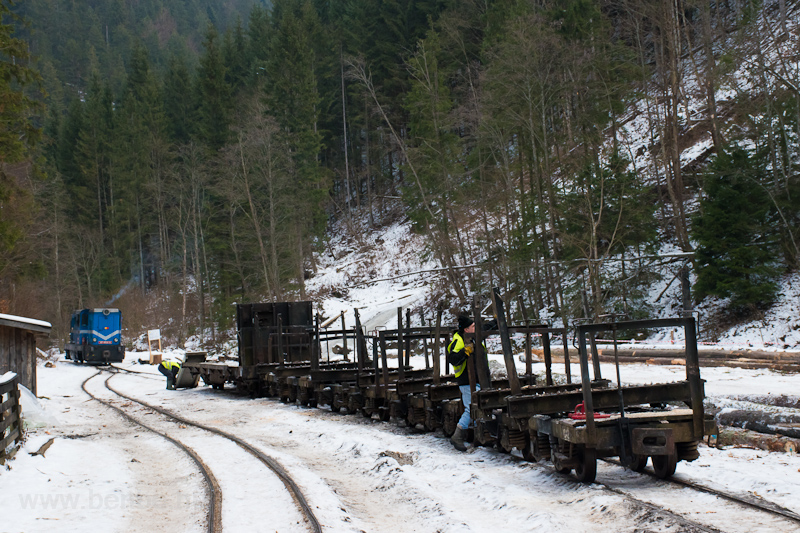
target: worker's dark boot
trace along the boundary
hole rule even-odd
[[[457,427],[450,439],[451,442],[456,449],[460,451],[465,452],[467,448],[464,443],[465,437],[463,428]]]

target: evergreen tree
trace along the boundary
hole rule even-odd
[[[22,19],[11,12],[14,1],[0,0],[0,300],[6,312],[14,310],[7,307],[10,301],[13,307],[13,292],[9,293],[9,282],[22,276],[36,263],[26,249],[30,244],[30,229],[35,211],[35,205],[27,183],[34,170],[31,159],[33,148],[40,136],[40,131],[34,122],[42,106],[36,98],[41,93],[39,73],[30,65],[31,59],[27,44],[15,36],[14,24],[22,24]]]
[[[30,148],[38,141],[40,133],[33,120],[35,115],[41,108],[41,104],[25,90],[31,87],[37,88],[41,77],[29,64],[31,59],[27,43],[23,40],[14,36],[15,31],[14,22],[20,24],[21,18],[12,13],[11,8],[16,4],[11,0],[0,0],[0,103],[0,165],[22,161],[28,156]]]
[[[192,96],[193,78],[188,67],[186,57],[181,53],[177,53],[170,57],[164,79],[164,107],[166,119],[172,140],[176,143],[181,144],[188,142],[193,132],[193,121],[195,114],[195,102]]]
[[[85,207],[93,206],[94,213],[87,218],[96,223],[102,241],[105,237],[105,228],[107,224],[107,210],[109,202],[108,190],[111,168],[111,146],[113,142],[112,111],[113,104],[109,87],[101,81],[99,73],[96,69],[92,73],[83,108],[83,126],[78,134],[77,157],[81,176],[87,190],[94,190],[93,201]]]
[[[226,80],[229,86],[235,91],[240,90],[249,79],[251,71],[251,60],[241,19],[239,19],[233,30],[227,30],[224,35],[222,49],[222,54],[224,58],[226,67]]]
[[[265,67],[269,54],[270,37],[271,33],[270,16],[268,11],[260,5],[256,3],[251,11],[248,23],[248,55],[251,59],[253,72],[254,76],[263,78],[265,71]]]
[[[322,59],[316,49],[315,40],[321,37],[322,30],[317,15],[309,1],[288,0],[275,3],[273,14],[273,32],[267,69],[268,88],[266,94],[269,112],[274,115],[286,135],[292,153],[297,185],[303,196],[309,211],[302,218],[311,223],[308,231],[317,232],[321,230],[321,203],[325,194],[323,172],[319,162],[319,154],[322,147],[322,137],[319,128],[321,99],[318,88],[318,62]]]
[[[773,302],[776,294],[777,258],[774,209],[766,189],[758,178],[766,173],[757,155],[735,146],[717,155],[703,181],[703,191],[698,212],[693,219],[692,234],[698,245],[695,254],[697,281],[694,288],[697,301],[709,295],[731,298],[730,305],[735,310],[762,308]]]
[[[168,162],[167,130],[162,96],[158,81],[151,69],[147,51],[141,45],[133,49],[125,90],[116,119],[116,171],[113,181],[113,188],[109,193],[112,198],[112,256],[115,262],[109,267],[119,281],[137,278],[144,289],[154,277],[158,262],[158,247],[150,244],[159,240],[149,238],[160,233],[156,230],[159,219],[147,215],[157,201],[150,195],[153,190],[159,190],[158,183],[165,179]]]
[[[229,129],[232,100],[231,88],[226,81],[226,70],[217,31],[214,26],[209,24],[203,44],[204,52],[200,59],[197,80],[197,91],[198,108],[196,119],[196,131],[198,138],[214,152],[222,148],[229,139]]]

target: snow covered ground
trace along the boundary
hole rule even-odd
[[[682,514],[686,518],[725,531],[788,531],[794,526],[723,502],[712,496],[683,489],[600,462],[597,480],[615,487],[616,493],[597,483],[585,486],[553,472],[551,465],[528,463],[491,449],[478,448],[465,455],[455,451],[441,433],[430,434],[362,418],[284,404],[268,399],[249,399],[204,387],[180,391],[166,391],[163,378],[154,367],[136,364],[141,354],[128,352],[123,366],[145,374],[116,374],[109,382],[123,393],[166,408],[192,420],[234,433],[278,461],[299,485],[327,532],[400,532],[539,531],[686,531],[686,525],[636,504],[636,497]],[[194,463],[172,444],[124,420],[119,414],[87,397],[79,385],[97,369],[63,360],[63,354],[53,368],[41,366],[38,373],[39,406],[29,397],[22,406],[28,423],[26,446],[0,470],[0,533],[48,531],[197,532],[205,530],[206,494],[203,479]],[[426,272],[438,266],[420,259],[421,245],[402,223],[381,234],[368,234],[369,242],[339,242],[331,246],[332,257],[320,258],[321,269],[307,287],[326,318],[345,310],[346,327],[353,327],[356,307],[367,330],[397,327],[397,307],[414,309],[435,299]],[[189,428],[162,422],[130,402],[115,400],[116,404],[194,448],[215,473],[223,489],[223,525],[227,531],[306,531],[284,487],[234,446]],[[735,493],[759,496],[800,514],[800,457],[749,449],[718,449],[701,446],[700,459],[692,463],[679,463],[677,476]],[[735,368],[704,368],[705,390],[713,405],[773,395],[798,396],[800,375]],[[685,367],[626,363],[620,371],[623,384],[675,381],[683,378]],[[785,305],[776,310],[781,329],[765,333],[797,350],[797,280],[791,278]],[[757,346],[764,331],[754,326],[727,337],[737,347]],[[90,379],[87,390],[109,401],[114,396],[101,385],[107,375]],[[499,345],[488,343],[494,367],[503,366]],[[676,347],[665,334],[649,339],[649,345]],[[613,366],[603,364],[603,377],[616,379]],[[51,439],[52,443],[43,455],[30,455]],[[179,357],[185,350],[172,347],[165,355]],[[413,366],[424,367],[422,357],[414,357]],[[579,365],[571,365],[572,376],[579,376]],[[535,363],[534,372],[543,373],[543,364]]]
[[[599,522],[605,531],[683,531],[683,526],[644,512],[624,495],[630,494],[684,513],[687,518],[727,531],[788,531],[786,523],[765,521],[747,510],[720,503],[716,498],[670,487],[665,489],[660,482],[601,462],[597,480],[619,488],[618,494],[595,484],[586,486],[553,472],[549,465],[530,464],[488,448],[461,455],[439,434],[424,433],[364,418],[287,405],[269,399],[248,399],[208,388],[168,392],[155,368],[134,363],[140,354],[130,353],[122,365],[146,374],[117,374],[109,383],[121,392],[177,412],[186,418],[233,432],[278,461],[296,479],[327,532],[453,532],[504,529],[510,531],[595,531]],[[86,395],[79,385],[97,369],[60,360],[53,368],[39,368],[40,411],[28,406],[30,426],[26,447],[0,471],[0,532],[67,531],[203,531],[205,495],[202,479],[195,465],[172,444],[130,423]],[[253,475],[226,476],[225,472],[241,472],[242,456],[214,437],[172,424],[167,433],[196,449],[217,475],[223,490],[223,524],[228,531],[304,531],[282,486],[252,464]],[[800,458],[794,455],[746,449],[719,450],[702,446],[700,459],[692,463],[679,463],[677,476],[733,492],[757,495],[800,513]],[[707,394],[716,397],[794,393],[800,389],[800,377],[763,370],[703,368]],[[623,382],[662,382],[681,378],[683,367],[623,365]],[[89,381],[88,391],[110,400],[101,375]],[[54,441],[44,455],[28,455],[52,437]],[[140,411],[137,416],[152,425],[154,417]],[[612,367],[603,364],[604,376],[612,376]],[[116,402],[129,410],[131,402]]]

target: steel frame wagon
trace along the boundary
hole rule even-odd
[[[533,397],[521,395],[507,398],[509,417],[516,419],[527,419],[531,445],[530,455],[536,460],[550,458],[558,472],[568,472],[573,469],[579,481],[592,482],[596,476],[596,460],[602,457],[619,457],[622,464],[636,471],[643,471],[650,457],[656,476],[667,478],[675,473],[677,461],[694,461],[699,457],[697,446],[704,436],[716,432],[713,418],[705,415],[703,407],[704,389],[699,370],[695,322],[692,317],[579,325],[577,329],[582,383],[581,390]],[[586,336],[609,331],[613,333],[615,356],[617,351],[616,332],[673,327],[684,328],[686,379],[672,383],[626,386],[621,383],[618,356],[615,360],[617,384],[612,387],[596,388],[592,385],[602,379],[597,355],[592,356],[593,376],[590,375]]]

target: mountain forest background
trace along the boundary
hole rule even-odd
[[[427,244],[419,253],[442,264],[431,298],[467,306],[473,294],[497,285],[528,303],[532,313],[568,318],[621,312],[636,318],[653,313],[645,296],[648,286],[690,265],[694,298],[720,297],[733,320],[756,316],[774,301],[780,276],[799,268],[800,39],[795,2],[788,0],[339,0],[84,0],[0,0],[0,312],[49,319],[62,337],[73,309],[109,305],[124,308],[128,329],[160,323],[178,342],[200,331],[211,341],[232,325],[232,302],[302,300],[331,221],[345,225],[357,242],[363,232],[408,217]],[[625,125],[642,124],[639,137],[632,141]]]

